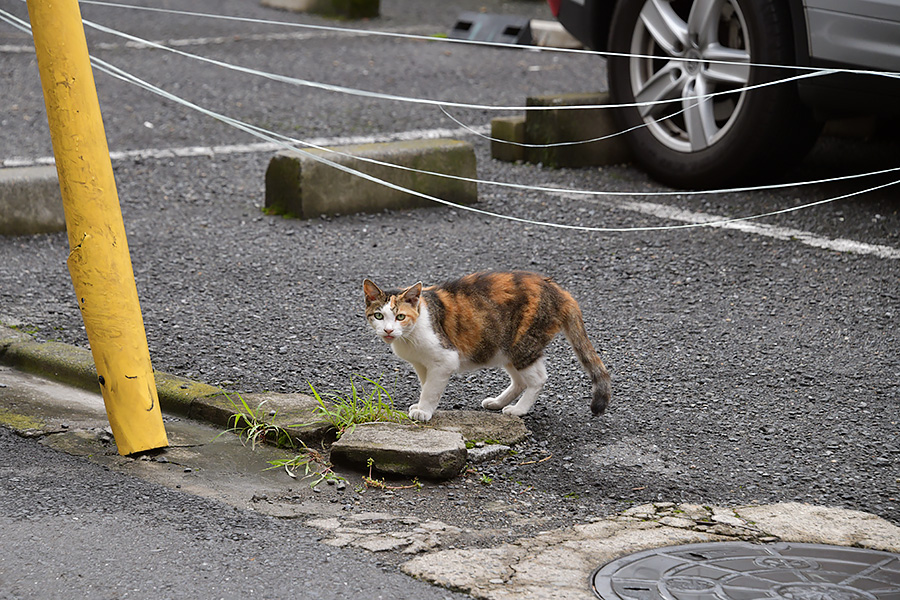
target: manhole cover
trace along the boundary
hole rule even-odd
[[[595,595],[605,600],[900,600],[900,555],[887,552],[817,544],[785,543],[762,545],[745,542],[724,542],[677,546],[636,553],[608,563],[594,573],[592,580]]]

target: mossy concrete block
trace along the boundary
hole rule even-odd
[[[464,439],[460,433],[417,426],[388,423],[374,423],[355,427],[352,431],[345,432],[331,447],[331,461],[363,469],[368,469],[368,460],[372,460],[372,467],[380,473],[410,477],[419,477],[435,480],[446,480],[457,476],[465,466],[467,455]]]
[[[9,346],[15,343],[19,343],[32,341],[32,337],[29,335],[16,329],[0,324],[0,357]]]
[[[526,157],[525,147],[519,144],[525,144],[525,116],[514,116],[512,117],[499,117],[491,120],[491,156],[495,159],[509,162],[524,161]]]
[[[0,235],[26,235],[62,231],[66,229],[65,217],[56,166],[41,166],[37,167],[0,168]]]
[[[91,350],[57,342],[40,343],[7,328],[0,328],[0,361],[24,371],[93,392],[101,392]],[[224,393],[220,388],[154,370],[154,377],[161,409],[168,412],[191,416],[191,406],[197,399]]]
[[[342,19],[356,19],[375,18],[380,15],[380,0],[261,0],[261,5],[263,6],[296,12],[305,12]]]
[[[525,126],[525,139],[528,144],[555,144],[563,142],[581,142],[610,136],[619,132],[609,108],[561,108],[557,110],[531,110],[527,112]],[[599,166],[624,163],[630,161],[630,154],[622,136],[615,135],[598,141],[542,148],[526,148],[527,161],[555,168],[571,167]],[[531,97],[527,98],[525,105],[535,107],[592,106],[608,105],[610,101],[608,93],[577,93]]]
[[[160,407],[165,411],[191,417],[194,405],[206,398],[224,393],[221,388],[214,386],[158,371],[154,371],[154,376]]]
[[[309,150],[309,154],[290,151],[279,152],[270,162],[266,174],[265,207],[270,212],[306,219],[327,215],[340,215],[435,206],[435,202],[368,180],[316,160],[310,154],[353,169],[397,186],[454,203],[468,205],[477,201],[476,183],[408,170],[413,169],[473,179],[477,176],[474,150],[471,145],[461,141],[440,139],[397,142],[338,147],[331,149],[341,154],[324,150]],[[402,169],[367,162],[356,157],[407,167]]]

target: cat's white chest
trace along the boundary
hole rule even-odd
[[[411,363],[429,366],[438,363],[444,364],[455,363],[457,369],[459,362],[459,354],[454,350],[443,346],[438,336],[432,328],[427,306],[423,304],[420,308],[420,313],[416,326],[409,335],[395,340],[391,345],[392,351],[399,357]]]

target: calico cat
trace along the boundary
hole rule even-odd
[[[511,383],[500,395],[484,399],[481,406],[513,415],[524,415],[531,409],[547,378],[543,350],[559,331],[563,331],[592,382],[591,411],[596,415],[604,411],[610,398],[610,376],[587,336],[579,306],[572,296],[549,278],[531,272],[482,272],[427,288],[420,282],[405,289],[382,290],[368,278],[363,284],[368,322],[378,336],[388,344],[396,355],[412,364],[421,383],[420,400],[409,408],[409,417],[421,421],[429,421],[453,372],[490,367],[503,367],[510,376]]]

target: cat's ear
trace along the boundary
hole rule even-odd
[[[414,307],[418,307],[418,305],[423,286],[422,282],[418,282],[405,290],[401,296],[401,301],[410,303]]]
[[[365,279],[363,283],[363,288],[366,300],[366,302],[372,302],[383,296],[383,292],[375,283],[368,279]]]

